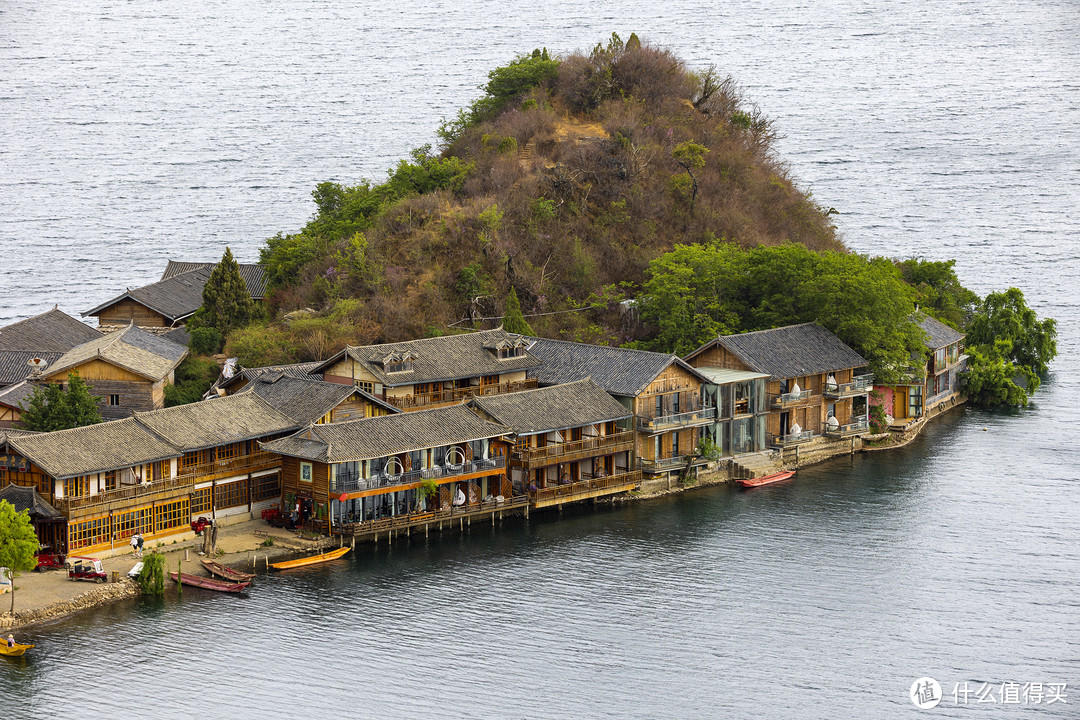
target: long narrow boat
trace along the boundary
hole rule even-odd
[[[15,657],[22,656],[26,651],[35,647],[35,644],[20,644],[16,643],[13,647],[9,647],[5,642],[0,642],[0,655]]]
[[[250,582],[233,583],[215,579],[183,573],[171,572],[168,574],[173,581],[187,585],[215,591],[237,593],[246,589],[250,584]]]
[[[271,564],[270,567],[275,570],[281,570],[288,569],[321,563],[337,559],[349,552],[350,547],[344,547],[329,552],[304,558],[280,562]]]
[[[216,576],[231,582],[249,582],[255,578],[255,574],[242,572],[221,564],[213,560],[202,558],[201,563],[211,575]]]
[[[783,471],[756,478],[742,479],[737,479],[736,483],[744,488],[757,487],[785,480],[793,476],[796,471]]]

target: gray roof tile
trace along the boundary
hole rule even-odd
[[[58,352],[6,351],[0,350],[0,386],[15,384],[29,377],[36,369],[29,364],[30,360],[37,358],[46,362],[42,369],[46,369],[62,357],[64,353]]]
[[[960,341],[965,337],[964,334],[957,331],[934,318],[927,315],[922,315],[917,321],[921,329],[929,335],[927,346],[932,350],[944,347]]]
[[[97,358],[126,369],[156,382],[166,377],[187,354],[187,348],[166,339],[144,331],[133,324],[123,330],[105,335],[70,350],[46,369],[45,376],[52,377],[93,359]]]
[[[815,323],[807,323],[741,334],[721,336],[691,353],[688,357],[693,357],[706,348],[718,343],[731,352],[749,367],[777,379],[794,378],[865,366],[867,361],[827,329]]]
[[[54,477],[64,478],[117,469],[178,457],[182,453],[142,425],[134,417],[55,432],[8,437],[10,446]]]
[[[134,419],[179,450],[185,452],[258,438],[294,430],[299,424],[254,394],[238,394],[152,411],[135,414]]]
[[[590,377],[593,382],[610,394],[630,397],[634,397],[642,392],[666,369],[673,364],[679,365],[703,381],[697,371],[674,355],[630,349],[591,345],[567,341],[534,337],[528,351],[540,360],[541,366],[528,373],[529,377],[536,377],[541,385],[553,385],[574,382]]]
[[[252,394],[258,395],[270,405],[291,418],[299,425],[305,425],[317,421],[354,394],[395,414],[401,410],[353,386],[326,382],[312,378],[300,378],[288,376],[281,371],[262,374],[249,382],[237,395]]]
[[[37,353],[64,352],[101,335],[94,329],[56,308],[13,324],[0,328],[0,351],[25,351]]]
[[[28,511],[29,516],[34,519],[55,520],[64,519],[64,515],[42,498],[34,487],[10,484],[0,490],[0,500],[6,500],[14,506],[16,512]]]
[[[265,449],[282,454],[327,463],[354,461],[385,457],[393,454],[475,440],[495,438],[510,434],[510,428],[483,420],[463,404],[427,410],[323,425],[312,425],[291,436],[262,444]]]
[[[259,264],[248,264],[238,263],[240,275],[244,279],[251,296],[256,299],[262,299],[265,295],[265,268]],[[184,262],[169,260],[167,266],[160,279],[165,280],[175,276],[196,270],[203,270],[212,271],[218,262]]]
[[[29,403],[29,399],[33,395],[34,385],[24,380],[20,382],[4,388],[0,390],[0,405],[4,405],[14,408],[26,407]]]
[[[559,430],[617,420],[630,417],[631,413],[627,409],[589,379],[578,382],[501,395],[475,398],[468,404],[480,409],[500,423],[513,429],[515,434],[522,435]]]

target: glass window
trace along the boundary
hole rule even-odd
[[[750,382],[738,382],[733,385],[734,401],[734,410],[735,414],[746,414],[750,412]]]
[[[751,452],[753,447],[752,418],[745,418],[733,421],[732,425],[733,433],[732,450],[733,454],[739,454]]]

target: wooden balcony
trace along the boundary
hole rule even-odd
[[[281,458],[277,454],[261,450],[251,454],[225,459],[220,459],[210,463],[201,463],[181,467],[177,478],[194,482],[200,482],[265,470],[281,466]]]
[[[796,433],[790,433],[782,435],[770,434],[768,439],[770,446],[779,448],[790,447],[802,443],[811,441],[817,436],[811,431],[803,431]]]
[[[828,398],[833,399],[838,399],[852,397],[869,393],[873,386],[874,374],[864,374],[853,378],[851,382],[832,385],[826,385],[823,390],[823,395]]]
[[[413,486],[417,486],[424,480],[433,479],[439,481],[466,480],[503,471],[506,466],[506,456],[495,456],[491,458],[398,473],[382,473],[366,478],[347,475],[338,475],[331,486],[331,494],[352,493],[380,494],[367,492],[384,488],[407,489]]]
[[[639,416],[635,419],[639,431],[654,434],[687,427],[707,425],[714,421],[717,416],[717,411],[715,407],[704,407],[697,410],[653,417]]]
[[[529,498],[525,496],[516,496],[500,500],[489,500],[438,510],[409,513],[360,522],[339,523],[332,517],[331,533],[347,536],[354,536],[359,539],[390,535],[397,532],[427,525],[449,523],[451,527],[457,522],[476,517],[490,516],[507,511],[524,510],[529,504]]]
[[[826,425],[825,435],[832,438],[839,438],[848,437],[869,432],[868,416],[857,416],[852,423],[830,427]]]
[[[609,476],[586,478],[573,483],[543,488],[529,493],[530,504],[537,509],[604,496],[616,494],[637,488],[641,482],[641,471],[631,471]]]
[[[123,485],[116,489],[102,492],[88,496],[57,498],[52,503],[56,508],[70,517],[78,511],[93,509],[100,511],[110,506],[130,506],[168,499],[173,495],[182,494],[177,491],[187,491],[195,484],[192,478],[168,478],[154,482],[134,485]],[[78,512],[81,516],[87,513]]]
[[[792,392],[779,394],[770,395],[770,406],[775,409],[780,408],[787,408],[812,403],[814,398],[812,390],[808,389],[804,389],[796,393]]]
[[[638,463],[643,473],[648,474],[660,474],[683,469],[689,464],[691,467],[695,465],[701,465],[707,463],[707,459],[697,455],[679,454],[657,459],[651,459],[639,458]]]
[[[528,467],[539,467],[555,463],[570,462],[633,449],[634,439],[634,431],[624,431],[610,435],[584,438],[580,440],[553,444],[542,447],[521,449],[515,448],[512,455],[513,459]]]
[[[457,404],[468,398],[481,396],[513,393],[538,387],[538,381],[534,379],[527,379],[523,381],[485,385],[476,385],[463,388],[458,388],[423,394],[418,394],[396,397],[385,397],[387,402],[404,411],[414,410],[433,407],[448,404]]]

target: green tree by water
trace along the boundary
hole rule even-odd
[[[33,569],[37,565],[35,555],[40,545],[27,511],[16,512],[14,506],[6,500],[0,500],[0,566],[10,568],[12,585],[10,612],[15,613],[15,581],[19,574]]]
[[[534,331],[525,319],[523,315],[518,297],[515,290],[512,286],[507,300],[505,316],[503,322],[503,329],[510,333],[528,335],[533,335]]]
[[[49,432],[100,423],[102,419],[98,405],[103,398],[91,394],[87,384],[77,373],[73,372],[68,375],[68,390],[62,390],[59,384],[53,383],[37,385],[26,406],[20,405],[23,425],[26,429],[41,432]]]
[[[142,569],[137,577],[137,581],[144,595],[163,595],[165,584],[165,560],[164,555],[158,552],[152,552],[144,557]]]
[[[246,284],[239,271],[239,267],[227,246],[221,261],[213,269],[203,289],[203,300],[204,322],[218,331],[222,337],[227,337],[229,332],[250,322],[255,312],[254,304]]]

